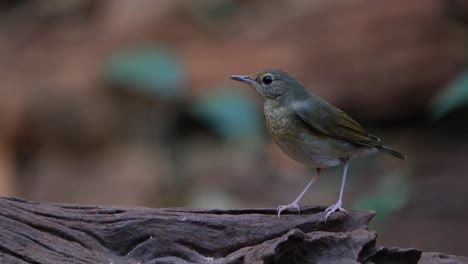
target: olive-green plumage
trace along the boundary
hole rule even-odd
[[[248,75],[237,75],[231,76],[232,79],[245,82],[254,87],[264,100],[264,112],[267,130],[279,147],[291,158],[303,164],[316,168],[319,174],[320,169],[338,165],[342,162],[347,168],[348,160],[355,157],[378,152],[384,152],[399,158],[406,159],[404,155],[381,144],[380,139],[366,132],[366,130],[353,119],[345,113],[306,89],[301,82],[288,73],[278,69],[267,69]],[[296,204],[290,204],[288,208],[293,207],[298,208]],[[280,213],[284,208],[280,209]]]

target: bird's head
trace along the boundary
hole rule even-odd
[[[299,99],[308,94],[302,83],[293,76],[286,72],[278,69],[267,69],[248,75],[234,75],[229,78],[247,83],[254,87],[259,94],[265,99],[278,100],[284,100]]]

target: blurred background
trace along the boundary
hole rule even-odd
[[[193,1],[171,0],[66,0],[2,0],[0,4],[0,195],[21,197],[38,201],[130,206],[219,208],[272,207],[291,202],[305,186],[313,171],[291,160],[273,144],[264,129],[261,100],[251,88],[228,79],[231,74],[248,74],[266,68],[281,68],[295,75],[313,92],[343,109],[388,145],[408,155],[407,162],[381,154],[352,161],[345,191],[344,208],[377,211],[371,227],[379,232],[379,244],[387,246],[416,247],[425,250],[467,255],[468,219],[468,3],[461,0],[355,0],[276,0],[205,0]],[[326,170],[302,200],[301,205],[329,205],[337,201],[342,167]]]

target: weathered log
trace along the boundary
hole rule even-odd
[[[452,256],[436,253],[423,253],[416,249],[407,249],[376,247],[376,233],[368,229],[367,225],[375,213],[368,211],[351,211],[348,216],[341,213],[334,214],[325,224],[324,219],[323,207],[308,207],[303,209],[300,215],[294,212],[286,212],[279,220],[274,209],[203,210],[193,209],[170,209],[122,208],[60,204],[37,203],[16,198],[0,198],[0,263],[177,263],[388,263],[416,263],[421,259],[420,263],[468,263],[468,258]]]

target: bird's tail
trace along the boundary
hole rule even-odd
[[[407,157],[401,153],[398,152],[388,147],[382,145],[382,146],[375,147],[379,150],[378,151],[392,155],[398,158],[405,159],[406,161]]]

